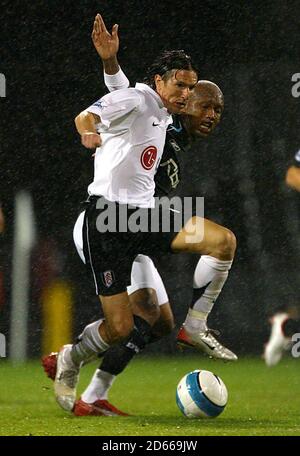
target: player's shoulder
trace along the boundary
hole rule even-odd
[[[161,99],[157,92],[151,87],[148,84],[142,83],[137,82],[134,88],[137,92],[139,95],[141,100],[148,102],[152,101],[156,104],[162,104]]]
[[[129,99],[140,101],[140,95],[138,91],[134,88],[130,87],[129,88],[125,88],[117,90],[114,91],[107,94],[103,97],[102,96],[102,100],[112,100],[116,101],[120,100]]]

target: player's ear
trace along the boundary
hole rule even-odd
[[[155,87],[157,91],[158,91],[161,86],[161,85],[163,81],[162,77],[158,74],[157,73],[154,77]]]

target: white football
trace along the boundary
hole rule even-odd
[[[216,417],[222,413],[228,401],[228,394],[226,386],[220,377],[209,371],[205,370],[195,370],[185,375],[180,381],[177,387],[176,397],[176,401],[179,408],[184,415],[189,418],[211,418]]]

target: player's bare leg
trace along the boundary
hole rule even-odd
[[[113,383],[118,375],[123,371],[134,356],[143,349],[146,344],[157,340],[171,332],[174,327],[174,320],[171,308],[168,302],[158,306],[156,293],[154,289],[149,288],[137,290],[130,295],[130,301],[133,313],[149,323],[152,327],[151,337],[145,340],[139,333],[139,337],[133,332],[132,336],[123,344],[118,344],[113,347],[106,353],[100,366],[96,371],[90,383],[82,395],[79,401],[75,401],[74,414],[79,416],[106,414],[114,416],[126,416],[127,414],[118,409],[108,401],[108,395]]]
[[[174,251],[181,251],[197,253],[202,255],[196,267],[194,275],[193,284],[194,289],[193,296],[189,311],[185,321],[178,335],[178,341],[180,344],[192,346],[199,348],[210,356],[226,360],[236,360],[237,358],[235,354],[223,346],[214,336],[212,330],[208,329],[207,324],[207,319],[213,307],[214,303],[219,295],[227,278],[234,257],[236,246],[236,240],[234,234],[229,230],[206,219],[202,219],[198,217],[193,217],[178,234],[173,241],[171,246]]]
[[[105,317],[105,320],[99,320],[87,326],[86,326],[77,343],[73,345],[65,345],[59,352],[57,358],[56,375],[54,385],[55,396],[57,401],[62,408],[69,411],[72,410],[76,399],[76,389],[79,377],[79,373],[81,365],[95,359],[99,353],[106,351],[110,346],[124,340],[131,332],[133,328],[133,317],[130,306],[127,291],[113,296],[100,297]]]
[[[170,305],[168,302],[161,304],[162,299],[167,298],[165,290],[159,274],[153,276],[149,267],[149,259],[142,258],[139,262],[142,267],[142,276],[136,276],[134,282],[138,281],[149,280],[151,276],[151,283],[155,284],[160,294],[160,304],[159,306],[155,290],[150,288],[144,289],[139,289],[129,295],[130,303],[132,311],[136,313],[135,319],[139,330],[139,338],[135,332],[133,340],[128,340],[129,343],[126,351],[122,345],[118,351],[118,346],[112,347],[104,357],[104,367],[106,371],[98,369],[86,391],[83,394],[81,399],[76,402],[73,410],[74,414],[82,416],[93,415],[126,415],[107,401],[107,394],[117,374],[124,370],[129,361],[138,351],[142,350],[146,343],[157,340],[164,335],[169,333],[174,328],[174,320]],[[57,354],[52,354],[44,358],[44,368],[47,374],[50,378],[54,379],[56,370]],[[154,323],[155,325],[155,333],[150,334],[146,334]],[[106,325],[102,324],[99,330],[104,329]],[[106,339],[106,333],[101,333],[102,337]],[[142,338],[146,335],[147,340]],[[147,270],[149,274],[147,277]]]
[[[153,288],[143,288],[134,292],[129,296],[131,308],[134,315],[136,315],[146,320],[152,327],[157,321],[160,315],[160,310],[157,299],[156,292]]]
[[[160,312],[160,314],[158,319],[154,325],[152,329],[152,335],[154,341],[155,337],[157,340],[171,333],[172,331],[175,327],[174,316],[169,302],[167,302],[159,306]]]

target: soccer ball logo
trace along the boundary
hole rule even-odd
[[[203,370],[196,370],[185,375],[180,381],[177,387],[176,397],[176,401],[179,408],[184,415],[189,418],[210,418],[217,417],[224,409],[227,403],[228,397],[227,389],[221,378],[209,371]]]

